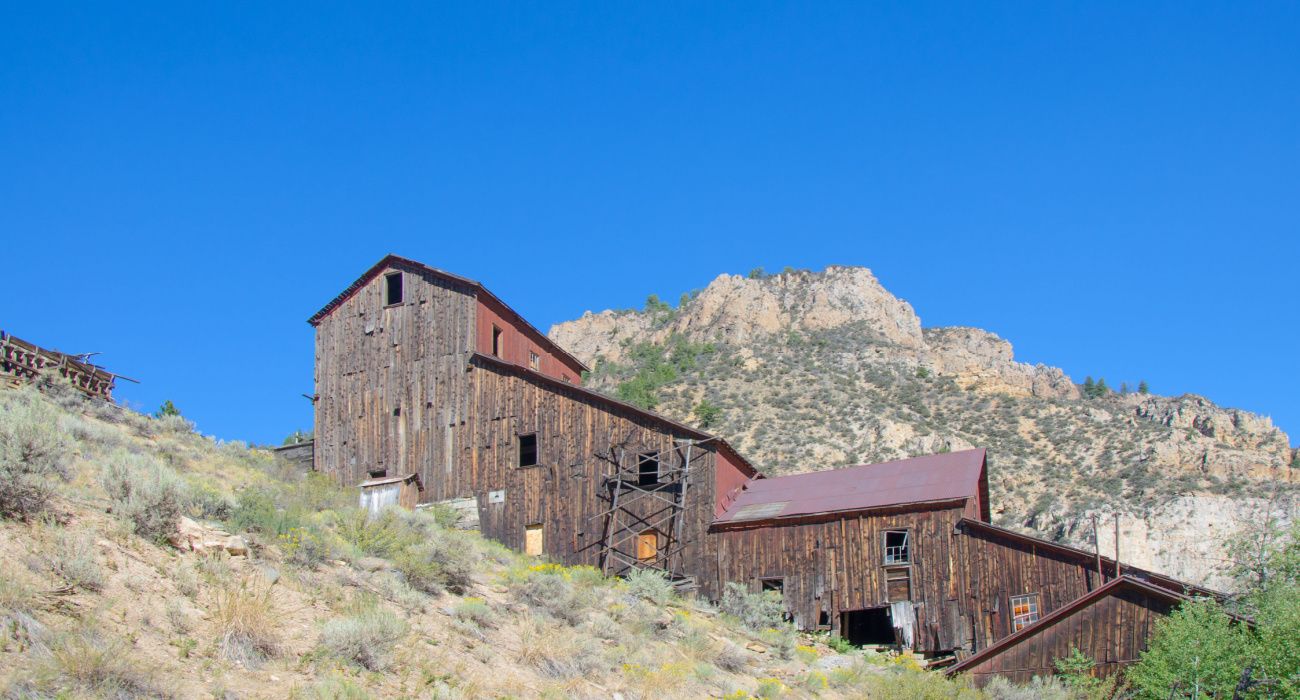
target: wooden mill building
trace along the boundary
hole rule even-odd
[[[511,547],[568,564],[590,564],[616,575],[636,566],[658,569],[706,598],[717,599],[728,582],[782,591],[791,617],[800,628],[832,630],[854,642],[895,644],[927,653],[954,653],[977,678],[1040,672],[1047,667],[1019,659],[1031,648],[1039,663],[1066,640],[1096,658],[1103,673],[1129,664],[1149,633],[1150,620],[1115,602],[1145,595],[1165,602],[1142,608],[1163,614],[1184,595],[1211,593],[1150,572],[1125,567],[1093,554],[990,525],[986,452],[974,450],[766,479],[722,438],[582,387],[583,365],[477,282],[392,255],[380,260],[315,315],[315,468],[351,485],[400,479],[419,484],[422,503],[471,498],[483,533]]]

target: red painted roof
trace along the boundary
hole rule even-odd
[[[750,481],[714,524],[748,523],[831,513],[859,511],[908,504],[953,501],[979,496],[981,476],[985,467],[985,449],[973,449],[957,452],[930,455],[878,464],[858,466]]]

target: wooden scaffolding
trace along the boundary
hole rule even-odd
[[[676,439],[672,450],[653,453],[640,452],[616,445],[611,451],[614,470],[603,479],[607,509],[604,513],[604,527],[599,556],[602,571],[608,575],[624,575],[634,569],[652,569],[661,571],[679,587],[690,587],[694,580],[685,574],[681,555],[685,546],[686,506],[691,484],[692,461],[705,453],[697,448],[695,440]],[[655,465],[652,473],[646,461],[652,458]]]

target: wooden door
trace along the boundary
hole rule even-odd
[[[538,556],[542,555],[544,551],[543,532],[543,527],[540,523],[526,526],[525,539],[525,554],[529,556]]]
[[[649,530],[638,535],[637,540],[637,557],[640,562],[645,563],[653,563],[657,557],[659,544],[658,540],[659,536],[658,532],[654,530]]]

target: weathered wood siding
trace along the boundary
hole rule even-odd
[[[982,649],[1011,633],[1010,596],[1035,593],[1039,595],[1040,617],[1060,608],[1100,585],[1095,569],[1078,560],[1030,543],[1005,540],[989,533],[965,531],[955,537],[956,556],[963,564],[954,570],[954,581],[967,601],[963,607],[974,633],[974,650]]]
[[[962,591],[957,585],[960,552],[954,550],[955,526],[962,516],[964,504],[942,509],[917,510],[858,515],[821,522],[717,530],[720,581],[739,581],[757,589],[760,578],[782,578],[787,607],[799,628],[816,628],[821,611],[827,611],[833,630],[839,631],[840,612],[888,605],[882,539],[885,530],[909,529],[911,535],[911,597],[917,612],[916,648],[926,650],[954,649],[966,635],[961,618]]]
[[[468,411],[475,418],[458,428],[457,443],[463,446],[459,461],[464,482],[473,484],[480,507],[480,528],[484,534],[516,549],[523,549],[526,526],[540,522],[545,527],[544,546],[546,555],[565,563],[597,565],[605,521],[601,514],[609,507],[604,481],[615,472],[614,447],[621,444],[631,461],[639,451],[679,455],[674,446],[674,431],[668,426],[575,389],[571,390],[515,369],[477,359],[470,370],[472,396]],[[688,546],[673,568],[695,577],[710,566],[705,532],[713,515],[715,447],[694,446],[681,541]],[[518,435],[530,433],[538,435],[538,467],[518,467]],[[663,507],[662,501],[646,497],[634,511],[640,517],[648,518]],[[489,503],[490,492],[504,490],[504,502]]]
[[[1156,620],[1169,614],[1174,605],[1164,597],[1129,588],[1122,588],[1109,595],[1105,595],[1091,604],[1061,618],[1018,640],[1008,640],[1009,647],[966,670],[978,685],[983,686],[996,674],[1018,683],[1028,682],[1035,676],[1055,676],[1055,660],[1069,655],[1073,646],[1098,662],[1093,675],[1109,676],[1138,660],[1140,652],[1145,649]]]
[[[345,484],[357,484],[372,470],[382,469],[392,476],[417,472],[428,489],[449,490],[439,482],[452,473],[456,448],[446,428],[466,420],[469,394],[465,365],[472,349],[476,306],[472,289],[448,280],[411,269],[394,268],[404,271],[403,304],[384,306],[385,274],[379,274],[320,321],[316,329],[315,467]]]
[[[529,368],[530,352],[536,353],[540,359],[537,371],[552,377],[576,384],[582,384],[582,368],[572,357],[553,351],[554,346],[539,332],[518,318],[503,305],[491,298],[480,298],[477,312],[476,333],[476,349],[483,354],[493,354],[492,339],[494,325],[502,331],[500,359]]]

